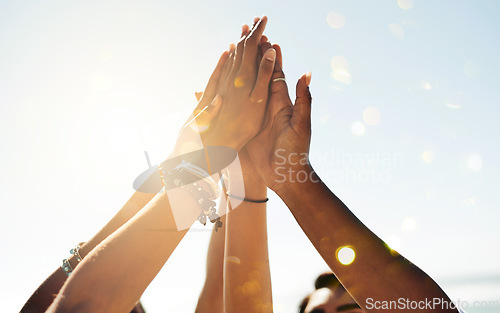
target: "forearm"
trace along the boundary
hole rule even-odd
[[[244,201],[238,208],[228,213],[227,218],[224,286],[224,304],[226,313],[239,312],[272,312],[272,299],[267,240],[266,203],[252,203]],[[256,200],[267,198],[267,188],[259,177],[254,180],[245,180],[245,197]]]
[[[305,233],[328,265],[357,302],[363,307],[366,305],[366,299],[371,298],[382,301],[396,301],[400,298],[406,298],[417,301],[435,298],[449,300],[447,296],[433,280],[416,266],[391,249],[362,223],[328,188],[316,175],[312,173],[311,180],[303,183],[286,183],[286,188],[280,187],[277,192],[287,205]],[[343,247],[350,247],[355,253],[354,261],[348,265],[342,264],[336,254]],[[457,312],[452,309],[448,312]]]
[[[165,193],[160,193],[144,207],[142,211],[91,251],[69,278],[48,312],[129,312],[145,289],[161,268],[187,231],[175,231],[176,227],[168,199]],[[189,205],[196,205],[193,200]]]
[[[223,283],[225,238],[226,220],[227,214],[221,217],[224,225],[216,231],[213,228],[207,255],[206,278],[204,286],[200,294],[195,313],[222,313],[224,309],[223,304]],[[218,207],[224,205],[225,199],[223,196]]]
[[[112,219],[90,240],[83,245],[80,251],[80,255],[84,257],[103,240],[119,228],[129,220],[138,212],[156,195],[152,193],[145,193],[137,191],[132,196]],[[37,289],[22,308],[21,312],[25,313],[30,312],[45,312],[51,304],[67,279],[67,275],[59,266]],[[72,256],[68,260],[74,270],[79,263]],[[146,183],[150,182],[151,179]]]

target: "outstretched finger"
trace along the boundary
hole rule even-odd
[[[311,123],[311,108],[312,98],[309,90],[309,86],[311,79],[311,73],[303,74],[298,81],[296,87],[296,98],[291,119],[291,123],[293,127],[298,127],[300,131],[310,131]]]
[[[197,110],[200,106],[202,108],[210,103],[216,95],[223,68],[225,64],[228,59],[228,51],[224,51],[221,56],[208,82],[203,95],[197,107]]]
[[[264,54],[260,64],[257,79],[255,83],[252,91],[250,95],[250,99],[255,102],[259,103],[263,102],[267,99],[269,92],[269,86],[270,80],[273,74],[274,67],[276,58],[276,51],[272,48],[267,50]]]
[[[281,47],[277,44],[273,44],[272,47],[276,50],[277,54],[277,63],[275,64],[279,65],[280,69],[283,69],[282,52]]]
[[[243,56],[241,67],[238,73],[238,76],[250,81],[254,80],[257,74],[257,69],[255,65],[256,60],[260,42],[267,23],[267,17],[265,16],[257,22],[257,23],[245,40]]]
[[[233,65],[235,49],[236,47],[234,43],[229,44],[229,54],[228,59],[225,64],[223,68],[221,76],[219,81],[218,92],[218,93],[223,94],[229,78],[229,74],[231,71]]]
[[[260,47],[261,55],[265,54],[265,52],[269,49],[273,47],[266,36],[262,36],[261,43],[260,42]],[[260,59],[259,60],[260,62]]]
[[[229,75],[231,79],[235,79],[241,65],[241,64],[243,57],[244,48],[245,44],[245,40],[251,31],[248,26],[249,25],[244,25],[243,24],[241,37],[236,46],[234,53],[234,60],[232,65],[231,72]]]

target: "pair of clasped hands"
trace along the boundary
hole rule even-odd
[[[195,93],[199,102],[192,115],[180,132],[176,147],[182,145],[182,140],[186,132],[191,132],[195,129],[204,129],[199,134],[205,146],[226,146],[235,149],[238,153],[241,164],[245,171],[257,172],[268,187],[275,191],[280,188],[276,171],[277,157],[274,151],[285,151],[281,157],[305,155],[309,152],[311,132],[311,96],[308,88],[311,78],[311,73],[303,74],[297,82],[295,104],[291,101],[282,67],[282,58],[280,46],[269,42],[267,37],[263,35],[268,20],[265,16],[261,18],[255,18],[253,28],[243,24],[241,38],[236,45],[231,44],[229,51],[224,51],[203,92]],[[292,169],[311,171],[310,165],[297,162],[290,162],[289,167],[306,167]]]

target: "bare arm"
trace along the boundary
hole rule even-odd
[[[308,159],[311,131],[311,96],[309,90],[310,74],[304,75],[299,79],[296,88],[297,97],[293,105],[289,97],[286,82],[278,78],[284,77],[279,61],[276,66],[271,85],[271,96],[265,125],[262,131],[253,141],[255,148],[250,150],[250,155],[259,172],[266,182],[267,186],[274,190],[285,202],[303,230],[328,265],[360,306],[367,311],[367,298],[383,301],[389,301],[404,298],[414,301],[437,298],[449,301],[448,297],[430,277],[409,261],[391,250],[350,211],[329,189],[314,172],[309,164]],[[351,246],[356,255],[354,261],[349,265],[342,265],[337,258],[337,250],[345,246]],[[288,179],[291,175],[298,182],[297,176],[310,178],[304,183],[292,182]],[[455,310],[435,310],[435,312],[458,312]],[[391,309],[391,312],[402,312],[406,310]],[[274,47],[280,56],[280,48]],[[378,312],[374,308],[369,312]]]
[[[153,198],[154,194],[136,191],[132,196],[112,219],[90,240],[83,245],[80,251],[80,255],[84,257],[101,242],[129,220],[143,207]],[[68,277],[59,266],[37,289],[22,308],[21,312],[45,312],[53,301]],[[79,263],[71,255],[69,261],[74,270]]]
[[[436,298],[442,301],[451,301],[448,297],[436,283],[428,275],[402,256],[392,250],[360,221],[329,189],[309,167],[308,174],[317,182],[309,181],[302,183],[286,183],[278,193],[287,205],[303,230],[322,257],[352,296],[364,310],[368,310],[367,304],[370,308],[375,301],[398,301],[402,298],[418,302],[432,301]],[[336,253],[343,247],[349,247],[356,253],[352,263],[344,265]],[[414,312],[458,312],[455,310],[440,310],[441,306],[436,306],[436,310],[422,309]],[[391,312],[408,312],[408,308],[402,310],[392,309]],[[377,310],[372,308],[369,312],[384,312],[384,310]]]
[[[268,254],[266,216],[266,203],[252,203],[244,201],[239,205],[237,209],[225,215],[226,221],[223,227],[216,232],[212,232],[207,258],[207,271],[205,284],[200,295],[196,311],[198,313],[211,313],[224,312],[271,312],[272,295]],[[244,151],[240,156],[244,178],[245,192],[245,197],[249,199],[267,199],[267,188]]]
[[[272,301],[270,275],[267,244],[266,203],[252,203],[244,201],[238,206],[238,210],[233,211],[226,215],[224,227],[212,233],[207,256],[207,269],[206,280],[200,296],[196,310],[197,313],[212,312],[254,311],[265,312],[272,311],[271,305]],[[242,168],[245,190],[244,196],[249,199],[266,199],[267,193],[267,188],[248,156],[245,148],[239,155]],[[271,46],[267,45],[257,52],[259,61],[262,56]],[[250,30],[247,25],[243,25],[242,32],[242,38],[247,35]],[[226,205],[224,197],[219,206]],[[260,20],[254,19],[254,25]]]
[[[214,227],[212,233],[207,254],[206,275],[206,279],[202,290],[200,294],[195,312],[198,313],[222,313],[224,308],[223,300],[224,266],[225,234],[227,213],[221,219],[224,225],[216,232]],[[226,201],[223,198],[221,202]],[[218,205],[223,205],[222,203]]]
[[[224,265],[224,312],[228,313],[237,312],[272,312],[272,297],[267,238],[266,203],[253,203],[245,201],[235,210],[227,213],[226,243]],[[244,151],[240,155],[244,175],[245,193],[246,198],[254,200],[267,199],[267,188]]]
[[[87,256],[77,269],[72,274],[54,302],[47,312],[129,312],[138,300],[145,289],[163,265],[187,231],[171,231],[176,229],[175,223],[166,194],[160,193],[142,209],[143,210],[118,230],[107,238]],[[195,200],[185,205],[196,206]],[[188,194],[186,200],[190,199]]]
[[[167,231],[176,229],[168,197],[164,192],[155,196],[140,212],[93,249],[67,281],[47,312],[89,312],[108,311],[124,312],[129,311],[170,255],[187,231]],[[271,49],[264,57],[258,69],[255,62],[258,43],[266,24],[267,18],[263,18],[255,26],[251,33],[240,42],[231,62],[225,62],[218,72],[222,76],[212,88],[210,82],[198,107],[199,111],[195,118],[196,125],[208,125],[210,136],[201,136],[205,144],[216,146],[228,146],[240,150],[258,131],[265,109],[248,106],[267,97],[269,82],[274,64],[275,51]],[[188,208],[198,207],[198,202],[186,194],[178,196],[175,201],[182,201],[181,206]],[[214,112],[219,110],[218,119],[225,122],[212,124],[210,118],[203,124],[207,112]],[[216,102],[215,94],[221,85],[225,86],[222,90],[226,105],[221,108],[221,101]],[[188,130],[193,127],[184,127]],[[207,104],[204,99],[209,99]]]
[[[80,251],[80,255],[85,258],[94,248],[138,213],[149,202],[153,199],[156,193],[149,193],[137,191],[131,197],[113,218],[89,241],[84,244]],[[45,312],[54,300],[67,279],[65,272],[59,266],[37,289],[22,308],[21,312]],[[206,98],[200,101],[199,104],[193,113],[195,115],[209,104],[215,96],[216,91],[223,67],[228,56],[226,51],[221,57],[215,70],[210,79],[205,92]],[[183,139],[193,137],[185,132],[192,131],[189,127],[182,131],[179,136],[178,145],[182,145]],[[218,108],[212,107],[210,113],[203,116],[204,119],[209,119],[216,114]],[[72,255],[68,260],[74,270],[79,264]],[[153,181],[155,177],[149,177],[142,185],[154,185]]]

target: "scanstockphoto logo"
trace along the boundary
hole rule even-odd
[[[400,166],[404,164],[404,155],[401,153],[385,152],[380,149],[368,152],[359,152],[343,151],[339,149],[332,149],[327,152],[321,153],[297,153],[289,152],[285,149],[277,149],[275,152],[275,172],[278,182],[304,182],[307,180],[314,181],[315,176],[302,170],[294,170],[302,165],[306,165],[309,161],[316,169],[320,169],[321,175],[336,183],[371,183],[375,184],[386,183],[390,183],[393,178],[392,170],[396,167]]]
[[[465,300],[457,299],[456,301],[443,299],[444,298],[426,298],[422,300],[411,300],[407,298],[400,298],[396,300],[376,300],[372,298],[366,298],[365,307],[368,310],[413,310],[459,310],[460,312],[464,312],[469,309],[500,309],[500,300]]]

